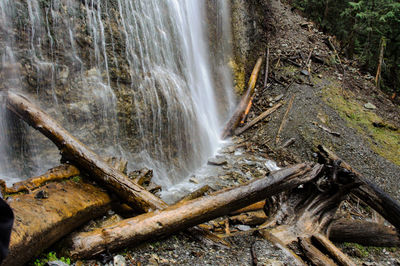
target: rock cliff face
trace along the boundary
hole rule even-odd
[[[231,66],[234,71],[235,85],[236,91],[240,93],[247,87],[246,83],[250,75],[258,56],[265,54],[269,37],[274,32],[269,14],[270,5],[268,0],[252,0],[248,1],[242,0],[231,0],[231,17],[232,25],[233,47],[233,59],[231,62]]]
[[[209,1],[209,5],[182,2],[177,5],[175,1],[79,0],[4,0],[0,5],[2,16],[0,23],[1,63],[0,90],[18,90],[29,96],[31,100],[37,102],[77,137],[104,155],[121,155],[136,163],[133,167],[147,166],[165,172],[165,176],[186,174],[196,168],[214,151],[218,141],[218,129],[232,104],[230,72],[225,63],[230,50],[229,31],[221,28],[229,25],[228,1],[220,0]],[[34,133],[22,126],[12,117],[2,117],[5,133],[0,144],[2,153],[15,154],[3,160],[2,164],[12,161],[21,163],[20,155],[24,153],[26,158],[36,157],[34,150],[50,150],[43,144],[47,141],[37,136],[27,139]],[[219,39],[209,52],[205,37],[213,31]],[[33,169],[55,157],[53,150],[45,160],[33,160],[29,167]],[[208,14],[208,27],[203,26],[205,14]],[[217,105],[214,97],[227,100]],[[170,178],[165,184],[177,181]]]

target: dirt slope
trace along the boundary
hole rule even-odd
[[[270,61],[272,70],[269,76],[270,88],[258,91],[252,116],[257,115],[274,103],[273,99],[281,95],[286,103],[294,95],[294,100],[292,108],[288,114],[288,119],[280,137],[281,141],[276,145],[276,135],[288,105],[286,104],[265,122],[246,133],[245,137],[261,145],[267,145],[273,150],[277,149],[286,141],[292,138],[296,139],[295,143],[288,148],[288,152],[296,155],[301,160],[313,160],[313,149],[319,144],[323,144],[331,148],[368,178],[372,179],[384,186],[391,195],[400,198],[400,108],[393,103],[381,92],[376,89],[373,83],[373,77],[368,74],[361,74],[356,66],[357,62],[347,60],[336,54],[329,46],[328,37],[321,33],[313,25],[278,1],[273,0],[271,9],[276,27],[276,34],[269,39],[271,54]],[[310,69],[306,62],[312,53]],[[305,69],[311,72],[309,76],[305,75]],[[330,42],[335,44],[334,37]]]

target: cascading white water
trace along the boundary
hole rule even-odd
[[[76,136],[103,156],[121,156],[129,160],[131,168],[147,167],[154,170],[157,182],[167,187],[179,181],[204,163],[217,150],[222,121],[232,99],[229,71],[225,62],[210,57],[208,26],[206,16],[207,1],[185,0],[28,0],[3,0],[0,5],[1,18],[0,22],[2,50],[1,78],[3,82],[0,91],[17,90],[39,104]],[[33,130],[24,129],[19,134],[20,140],[10,144],[10,137],[21,124],[10,128],[10,123],[16,123],[11,114],[6,114],[3,104],[0,119],[0,178],[8,179],[35,174],[52,164],[57,164],[54,155],[57,151],[44,138],[33,134]],[[217,0],[217,5],[220,9],[217,19],[218,35],[218,44],[222,44],[219,53],[229,52],[229,30],[227,20],[228,0]],[[26,157],[41,159],[29,163],[29,171],[10,171],[16,167],[10,161],[24,165]],[[37,141],[27,141],[26,136],[33,136]],[[23,150],[29,151],[29,155],[21,156]],[[16,75],[6,75],[7,71]],[[223,80],[216,85],[215,80]],[[221,101],[217,103],[216,94]]]

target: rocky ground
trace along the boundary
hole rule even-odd
[[[399,173],[400,169],[400,108],[374,86],[373,77],[358,70],[356,61],[350,61],[337,54],[329,45],[328,36],[323,34],[311,23],[307,21],[279,1],[272,0],[271,9],[275,30],[269,41],[270,51],[270,62],[269,87],[264,89],[262,72],[259,80],[257,93],[248,121],[279,102],[284,104],[276,112],[241,135],[233,138],[231,143],[221,150],[217,158],[212,159],[215,165],[209,165],[206,170],[191,177],[188,183],[192,183],[191,191],[206,183],[214,190],[231,185],[238,185],[254,178],[263,177],[276,166],[270,160],[275,160],[279,168],[296,162],[315,161],[315,148],[319,143],[329,147],[366,177],[375,181],[394,197],[400,199]],[[74,262],[77,265],[290,265],[294,262],[278,248],[260,237],[254,227],[239,225],[230,225],[230,233],[218,233],[228,242],[230,246],[201,241],[184,232],[114,254],[106,254],[96,260]],[[393,248],[383,248],[365,247],[347,243],[339,246],[360,265],[400,265],[400,250]],[[345,216],[348,210],[352,208],[352,215],[364,219],[377,219],[373,214],[347,202],[340,213]],[[211,225],[226,221],[226,216],[207,224]],[[287,147],[281,147],[291,138],[295,142]],[[170,192],[169,201],[178,200]],[[278,138],[278,131],[283,122],[283,126]],[[330,43],[336,44],[333,38]],[[294,102],[289,109],[290,101]],[[287,111],[287,119],[283,118]]]

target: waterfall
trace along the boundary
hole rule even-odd
[[[8,90],[18,91],[40,106],[57,120],[75,136],[103,157],[118,156],[128,159],[130,167],[134,169],[146,167],[154,170],[156,182],[164,186],[171,186],[201,166],[216,150],[220,144],[220,130],[233,101],[230,71],[226,64],[230,52],[229,5],[227,0],[204,1],[184,0],[1,0],[0,5],[1,78],[0,94],[0,177],[9,183],[43,172],[48,168],[59,163],[58,151],[49,141],[6,111],[1,93]],[[209,5],[214,5],[216,16],[206,16],[210,10]],[[210,34],[210,26],[216,27],[215,34]]]

